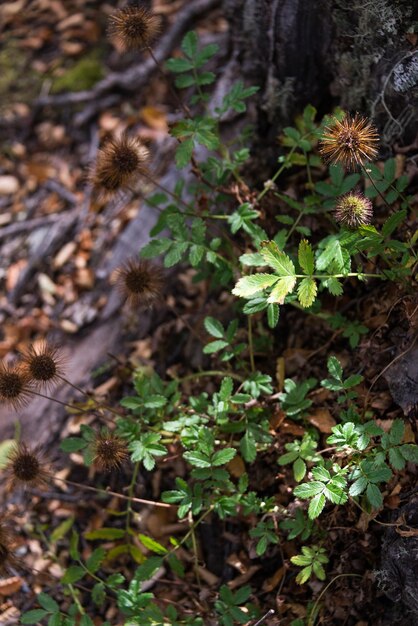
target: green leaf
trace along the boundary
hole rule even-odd
[[[194,142],[192,137],[188,137],[179,144],[176,149],[175,159],[176,165],[180,170],[190,163],[192,156],[193,152]]]
[[[382,234],[384,238],[388,237],[397,229],[400,224],[406,220],[407,215],[407,211],[404,209],[392,214],[384,223],[382,227]]]
[[[374,483],[369,483],[367,487],[366,494],[367,498],[372,506],[375,508],[380,508],[383,503],[383,497],[381,493],[379,488]]]
[[[368,483],[367,477],[361,476],[350,486],[349,493],[349,495],[353,497],[357,496],[364,492],[367,487]]]
[[[389,435],[389,438],[392,445],[398,445],[402,442],[404,435],[405,429],[405,425],[402,419],[395,419],[392,424]]]
[[[150,551],[155,553],[161,555],[167,554],[168,550],[162,545],[156,541],[152,538],[140,533],[139,532],[138,537],[142,544]]]
[[[253,437],[249,431],[246,432],[240,441],[240,450],[243,457],[245,461],[251,463],[255,460],[257,455],[257,451],[256,444]]]
[[[212,342],[211,342],[205,346],[204,345],[203,352],[205,354],[212,354],[218,352],[223,349],[229,346],[228,342],[224,340],[216,340]]]
[[[81,618],[79,624],[79,626],[94,626],[94,623],[90,617],[86,614],[83,614]]]
[[[60,608],[57,602],[47,594],[42,592],[37,595],[37,600],[43,609],[44,609],[49,612],[53,613],[57,612],[61,609]]]
[[[204,320],[204,325],[207,332],[212,336],[220,339],[224,337],[224,329],[220,321],[212,317],[206,317]]]
[[[86,566],[90,573],[94,573],[98,570],[100,566],[106,555],[106,550],[100,546],[99,548],[95,549],[88,559],[86,561]]]
[[[84,439],[77,437],[68,437],[61,442],[60,447],[64,452],[76,452],[81,450],[85,448],[88,444]]]
[[[86,533],[84,535],[85,538],[89,540],[96,540],[98,539],[111,540],[123,538],[126,534],[124,529],[110,528],[103,527]]]
[[[269,242],[262,242],[261,253],[265,262],[280,276],[295,276],[295,268],[293,263],[287,255],[279,249],[277,245],[273,240]]]
[[[299,584],[304,584],[310,577],[312,573],[312,566],[309,566],[300,571],[296,578],[296,582]]]
[[[298,251],[298,257],[299,263],[305,273],[309,275],[313,274],[314,270],[314,257],[311,245],[307,240],[301,240]]]
[[[295,487],[293,491],[294,495],[303,499],[311,498],[311,497],[315,496],[323,491],[324,487],[324,483],[317,481],[310,481],[312,482],[302,484]]]
[[[83,567],[75,565],[68,567],[61,580],[61,584],[72,584],[80,580],[85,576],[86,572]]]
[[[104,583],[98,583],[94,585],[94,586],[91,593],[92,599],[95,605],[99,607],[103,605],[106,598],[106,594],[105,587]]]
[[[332,278],[327,279],[326,284],[326,286],[331,294],[331,295],[338,296],[342,294],[343,292],[343,288],[340,282],[337,278],[332,277]]]
[[[197,467],[203,468],[207,468],[211,467],[211,463],[209,458],[204,454],[197,451],[190,451],[183,454],[183,458],[191,464]]]
[[[269,303],[267,309],[267,316],[268,324],[269,328],[273,328],[272,329],[276,327],[279,320],[280,311],[280,307],[277,304],[273,303]]]
[[[167,403],[167,398],[161,395],[157,394],[155,394],[148,396],[144,401],[144,407],[152,409],[160,408],[164,407]]]
[[[149,558],[141,565],[137,569],[135,575],[135,579],[142,582],[150,579],[163,564],[163,557],[154,556]]]
[[[278,279],[276,277],[277,283],[273,288],[268,298],[268,303],[273,304],[282,304],[287,294],[292,292],[296,282],[296,276],[285,276]]]
[[[48,614],[48,611],[41,609],[36,609],[27,612],[22,615],[20,619],[20,623],[23,624],[36,624]]]
[[[314,519],[318,517],[322,511],[325,505],[326,500],[325,495],[322,493],[315,496],[311,501],[309,505],[308,511],[308,515],[310,519]]]
[[[399,449],[402,455],[406,460],[414,463],[418,463],[418,446],[414,444],[403,444]]]
[[[389,457],[389,461],[393,468],[397,470],[402,470],[405,466],[405,460],[399,448],[390,448],[389,451],[388,455]]]
[[[186,55],[190,58],[194,58],[197,52],[198,37],[195,31],[189,31],[183,39],[181,44],[181,48]]]
[[[189,71],[193,69],[194,65],[190,60],[182,58],[171,58],[166,61],[165,65],[168,70],[174,73],[181,73]]]
[[[216,452],[213,456],[211,460],[213,466],[220,466],[226,464],[234,458],[236,454],[236,450],[232,448],[226,448]]]
[[[293,473],[296,481],[299,482],[303,479],[306,473],[306,464],[301,458],[297,458],[294,463],[293,466]]]
[[[271,274],[265,274],[261,273],[253,275],[242,277],[236,284],[232,292],[236,296],[247,298],[252,297],[256,293],[276,283],[278,279],[278,277]]]
[[[55,543],[64,537],[69,531],[72,527],[74,523],[74,517],[69,517],[58,525],[50,535],[50,539],[51,543]]]
[[[316,299],[317,291],[317,286],[316,281],[312,278],[306,278],[302,279],[298,287],[298,298],[300,303],[302,307],[307,308],[311,306]]]
[[[328,359],[327,364],[327,368],[330,375],[334,377],[336,380],[341,381],[343,373],[343,369],[338,359],[334,356],[330,356]]]

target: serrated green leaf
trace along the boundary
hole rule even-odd
[[[186,55],[190,58],[194,58],[197,52],[198,38],[196,31],[189,31],[183,39],[181,44],[181,48]]]
[[[261,273],[253,275],[242,277],[236,284],[232,292],[236,296],[247,298],[252,297],[256,293],[277,283],[278,277],[271,274],[265,274]]]
[[[310,519],[314,519],[318,517],[321,513],[325,505],[326,501],[325,495],[322,493],[315,496],[311,501],[309,505],[308,511],[308,515]]]
[[[223,327],[220,321],[212,317],[205,317],[204,321],[204,325],[207,332],[212,336],[220,339],[224,337],[225,332]]]
[[[187,461],[192,465],[201,468],[207,468],[211,467],[211,463],[209,458],[204,454],[197,451],[190,451],[183,454],[183,458]]]
[[[278,275],[283,277],[292,276],[296,274],[294,265],[290,258],[285,253],[280,250],[274,240],[269,242],[263,242],[260,252],[264,260]]]
[[[126,534],[124,529],[110,528],[103,527],[98,529],[84,533],[84,537],[89,540],[95,540],[100,539],[107,540],[111,540],[123,538]]]
[[[88,559],[86,561],[86,566],[89,572],[95,573],[97,571],[105,557],[106,553],[106,549],[100,547],[95,549]]]
[[[340,296],[343,292],[343,288],[340,282],[337,278],[331,278],[327,279],[326,284],[326,286],[331,294],[332,295],[336,296]]]
[[[213,466],[220,466],[225,464],[232,460],[236,455],[236,450],[232,448],[224,448],[226,449],[219,450],[214,454],[211,460]]]
[[[83,567],[75,565],[68,567],[61,580],[61,584],[72,584],[79,581],[85,576],[86,572]]]
[[[34,609],[23,614],[20,618],[20,623],[25,625],[36,624],[48,614],[48,611],[41,609]]]
[[[76,452],[81,450],[85,448],[88,444],[83,438],[75,437],[68,437],[61,442],[60,447],[64,452]]]
[[[360,476],[350,487],[349,491],[349,495],[353,497],[357,496],[364,492],[367,487],[368,483],[368,481],[366,477]]]
[[[402,455],[406,460],[414,463],[418,463],[418,446],[414,444],[403,444],[399,449]]]
[[[216,340],[212,342],[211,342],[205,346],[204,345],[203,352],[205,354],[212,354],[217,352],[225,348],[229,345],[227,341],[223,340]]]
[[[392,445],[398,445],[402,442],[404,435],[405,429],[405,425],[402,419],[395,419],[392,424],[389,434],[389,439]]]
[[[298,298],[300,303],[302,307],[307,308],[311,306],[316,299],[317,291],[317,285],[316,281],[312,278],[306,278],[302,279],[298,287]]]
[[[389,461],[393,468],[397,470],[402,470],[405,466],[405,460],[399,448],[390,448],[388,453]]]
[[[297,280],[295,276],[283,276],[285,277],[276,278],[277,282],[273,288],[267,300],[269,304],[283,304],[285,298],[288,294],[292,292]]]
[[[268,326],[272,329],[276,327],[278,323],[280,314],[280,308],[277,304],[273,303],[269,303],[267,307],[267,314]]]
[[[162,545],[152,538],[140,533],[139,532],[138,537],[142,544],[149,550],[157,554],[162,555],[167,554],[168,550]]]
[[[330,356],[328,359],[327,364],[327,368],[330,375],[334,377],[336,380],[340,381],[342,380],[343,370],[341,365],[338,359],[334,356]]]
[[[300,482],[304,477],[306,473],[306,463],[301,458],[297,458],[293,464],[293,471],[294,477],[297,482]]]
[[[37,596],[37,600],[43,609],[47,610],[49,612],[54,613],[59,611],[60,609],[58,604],[52,597],[45,593],[40,592]]]
[[[367,498],[372,506],[375,508],[380,508],[383,503],[383,497],[381,493],[379,488],[375,484],[369,483],[367,487],[366,494]]]
[[[298,257],[299,263],[305,273],[309,275],[313,274],[314,270],[314,256],[313,251],[311,245],[306,239],[300,241],[298,252]]]
[[[50,536],[51,543],[55,543],[64,537],[69,531],[72,527],[74,523],[74,517],[71,516],[59,524],[54,530]]]

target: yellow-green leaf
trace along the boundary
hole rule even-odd
[[[275,286],[272,290],[268,300],[269,303],[273,303],[282,304],[287,294],[292,292],[296,282],[296,276],[285,276],[280,278]]]
[[[272,285],[278,281],[278,277],[271,274],[265,274],[261,273],[253,275],[242,277],[237,283],[232,291],[233,294],[240,297],[248,298],[260,291]]]
[[[313,274],[314,270],[314,256],[311,245],[306,239],[300,241],[298,252],[298,257],[299,263],[305,273],[309,275]]]
[[[280,276],[291,276],[295,275],[295,268],[293,263],[287,255],[279,249],[277,245],[274,241],[262,242],[261,254],[265,262]]]
[[[301,280],[298,289],[298,298],[301,305],[305,308],[310,307],[315,300],[317,293],[317,285],[315,280],[307,277]]]

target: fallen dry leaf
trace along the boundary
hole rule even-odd
[[[324,408],[322,409],[320,408],[313,411],[307,418],[310,423],[317,428],[320,432],[328,434],[332,432],[332,428],[336,425],[336,422],[328,409]]]

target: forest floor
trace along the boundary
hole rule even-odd
[[[112,294],[113,250],[130,223],[153,210],[135,197],[124,197],[107,204],[91,196],[86,179],[102,138],[108,133],[134,126],[139,137],[158,155],[157,175],[166,173],[173,150],[168,128],[177,113],[165,80],[155,72],[137,93],[117,88],[81,103],[66,95],[93,88],[108,72],[122,73],[135,64],[134,54],[121,55],[106,41],[105,30],[110,3],[79,0],[15,0],[0,7],[3,48],[0,53],[1,132],[0,171],[0,240],[1,244],[0,357],[6,361],[40,337],[51,336],[70,354],[97,326]],[[268,353],[255,354],[262,370],[270,372],[279,390],[285,377],[325,379],[328,354],[335,354],[343,366],[365,376],[359,395],[377,423],[387,430],[396,418],[406,419],[405,442],[415,442],[415,433],[406,416],[416,393],[399,383],[416,362],[417,297],[393,284],[370,281],[367,285],[349,287],[338,308],[353,321],[351,339],[319,317],[291,308],[284,310]],[[72,453],[70,467],[58,447],[58,438],[77,434],[80,423],[95,425],[96,416],[83,417],[57,408],[59,430],[48,435],[49,424],[37,418],[47,455],[57,464],[56,483],[47,490],[3,491],[3,510],[16,523],[19,564],[0,581],[0,624],[20,624],[19,615],[33,606],[36,593],[57,588],[68,561],[68,519],[84,533],[111,526],[121,503],[115,498],[105,502],[59,481],[64,479],[119,491],[130,481],[128,467],[108,478],[84,467],[80,454]],[[118,321],[118,347],[100,345],[91,384],[97,394],[116,406],[122,395],[129,395],[132,371],[138,366],[153,368],[161,377],[185,376],[211,363],[210,357],[201,355],[201,348],[208,340],[202,321],[208,314],[228,322],[234,298],[230,293],[192,282],[194,272],[185,266],[171,273],[170,290],[161,308],[139,320],[127,310]],[[284,539],[263,557],[256,556],[247,518],[213,519],[198,531],[200,583],[172,579],[166,571],[149,586],[157,598],[214,624],[206,614],[207,601],[224,582],[234,591],[247,582],[262,613],[273,607],[275,615],[266,619],[266,626],[285,625],[306,617],[307,606],[325,587],[319,580],[299,587],[288,561],[296,553],[295,542]],[[387,486],[383,510],[369,516],[353,504],[324,513],[320,522],[327,531],[326,545],[335,577],[346,571],[362,577],[341,577],[322,597],[321,623],[336,626],[380,626],[399,623],[395,605],[378,589],[373,574],[381,565],[381,546],[387,528],[416,490],[416,468],[410,464]],[[282,508],[289,504],[289,484],[293,484],[291,466],[277,466],[285,444],[304,434],[306,427],[288,418],[279,408],[270,423],[275,444],[247,468],[250,481],[266,498],[273,497]],[[181,536],[185,529],[171,509],[136,506],[138,530],[164,543],[169,536]],[[136,495],[158,501],[162,490],[173,488],[173,475],[186,475],[186,463],[175,454],[151,473],[143,471]],[[320,430],[322,448],[335,423],[331,393],[325,389],[312,393],[308,422]],[[216,40],[225,51],[227,25],[217,8],[192,24],[207,43]],[[154,8],[169,29],[189,0],[156,0]],[[4,462],[18,417],[11,411],[2,411],[0,462]],[[123,623],[114,601],[109,597],[93,621],[95,625]],[[131,577],[132,560],[118,555],[107,567]],[[194,394],[215,390],[204,378],[190,387]],[[299,180],[290,173],[284,182],[297,198]],[[53,532],[53,543],[46,547],[38,526]],[[85,607],[89,606],[90,589],[79,585]],[[30,405],[23,410],[23,424],[32,420]],[[48,97],[63,94],[63,101],[48,104]],[[55,599],[64,604],[69,600],[58,590]],[[191,556],[184,550],[182,557],[187,564]],[[233,470],[238,478],[242,469],[237,465]],[[103,109],[99,99],[108,98]],[[332,311],[333,299],[325,305]],[[134,254],[136,242],[129,242]]]

